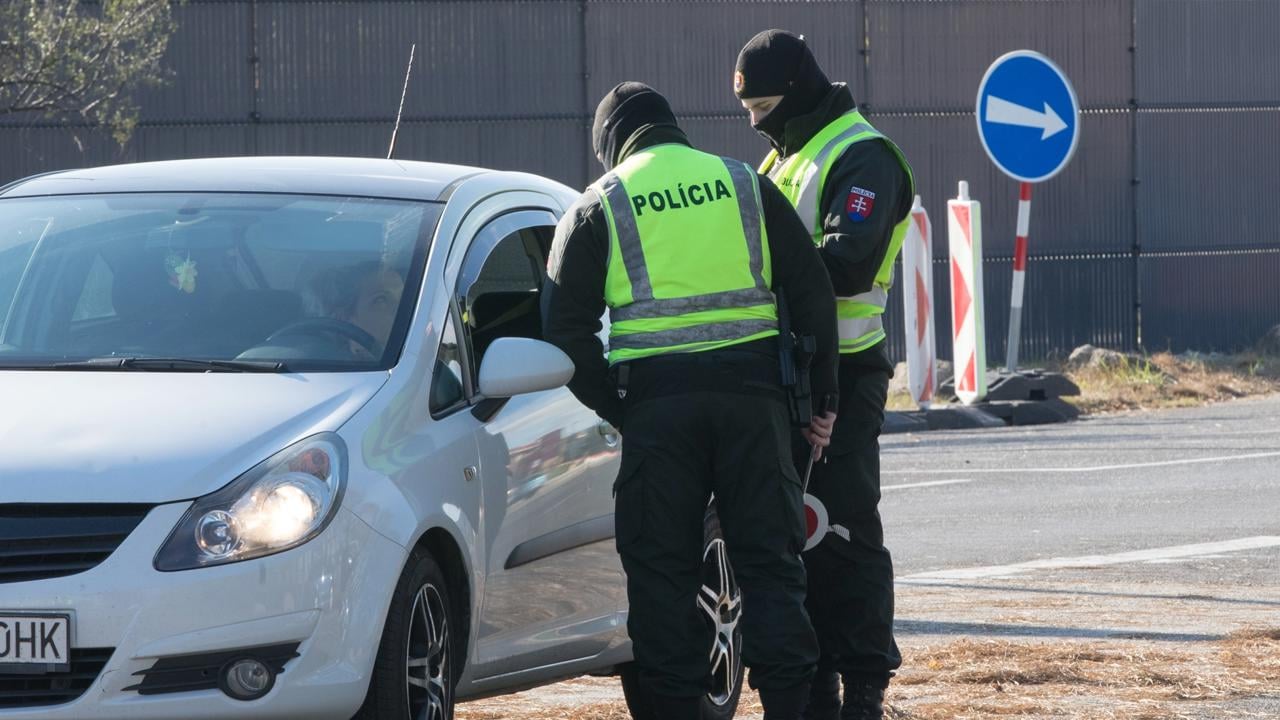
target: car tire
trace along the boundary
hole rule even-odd
[[[375,661],[369,689],[364,704],[352,720],[452,720],[454,716],[454,694],[465,646],[457,622],[458,613],[448,580],[438,564],[424,551],[416,551],[411,554],[395,590]]]
[[[741,594],[729,563],[719,521],[713,504],[708,509],[704,522],[703,584],[698,599],[698,609],[713,630],[712,663],[712,690],[701,700],[701,719],[706,720],[732,720],[739,703],[745,672],[741,657]],[[626,702],[634,720],[660,720],[641,687],[638,670],[634,663],[626,663],[618,668]]]

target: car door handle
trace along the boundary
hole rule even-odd
[[[463,470],[464,479],[468,482],[475,480],[477,473],[477,468],[474,466],[466,466]]]
[[[611,448],[618,446],[620,438],[618,430],[607,421],[603,421],[598,424],[597,429],[599,433],[604,440],[606,445]]]

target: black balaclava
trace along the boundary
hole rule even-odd
[[[744,99],[782,95],[782,99],[775,108],[753,127],[776,148],[782,148],[785,125],[789,120],[812,112],[831,90],[831,84],[802,38],[784,30],[772,29],[757,34],[740,50],[735,67],[734,90],[738,99]]]
[[[597,106],[592,130],[593,150],[607,172],[618,163],[620,152],[629,139],[638,131],[661,125],[678,127],[676,119],[665,97],[648,86],[638,82],[622,82],[608,92]]]

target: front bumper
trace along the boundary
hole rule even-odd
[[[50,720],[54,718],[108,720],[172,720],[206,718],[349,718],[364,700],[390,597],[407,556],[405,549],[380,535],[343,508],[321,535],[300,547],[272,556],[223,566],[168,573],[157,572],[151,564],[155,554],[190,503],[177,503],[155,507],[108,559],[89,571],[66,577],[0,585],[0,611],[71,611],[73,623],[71,641],[73,648],[114,648],[111,657],[90,687],[75,701],[53,706],[0,709],[0,720]],[[299,642],[298,656],[289,662],[266,697],[248,702],[233,700],[216,689],[144,696],[125,688],[139,683],[136,673],[152,667],[158,658]]]

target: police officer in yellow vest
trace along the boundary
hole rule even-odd
[[[804,556],[809,580],[808,608],[823,651],[806,717],[812,720],[880,718],[885,687],[902,660],[893,637],[893,572],[877,507],[880,497],[878,441],[892,366],[885,351],[882,320],[895,262],[904,238],[914,193],[912,173],[900,149],[861,116],[846,85],[829,82],[802,38],[777,29],[755,35],[738,54],[733,88],[758,132],[773,146],[761,167],[796,208],[821,256],[837,297],[840,343],[838,420],[825,458],[814,467],[806,503],[815,506],[814,517],[827,517]],[[843,706],[839,695],[841,675],[844,683]]]
[[[704,541],[704,513],[713,492],[730,559],[742,592],[743,658],[770,720],[799,720],[819,649],[804,607],[802,492],[791,459],[791,439],[778,362],[778,310],[773,289],[786,284],[794,332],[818,338],[812,380],[815,395],[835,393],[837,340],[833,292],[806,230],[782,194],[748,165],[692,149],[663,96],[641,83],[618,84],[598,105],[593,131],[595,153],[607,172],[569,209],[556,230],[543,297],[544,336],[572,357],[577,369],[569,388],[584,403],[623,432],[623,454],[616,484],[616,542],[627,576],[630,632],[643,698],[627,697],[635,717],[695,720],[711,683],[711,630],[697,609]],[[825,446],[833,417],[814,423],[807,434]],[[607,358],[598,334],[606,307],[610,320]]]

